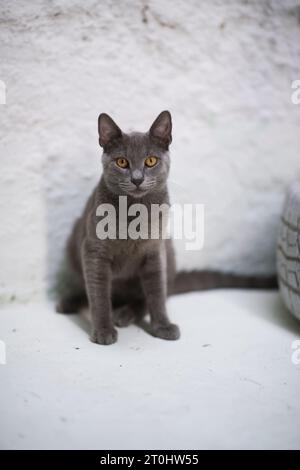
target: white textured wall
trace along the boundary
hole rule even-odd
[[[271,272],[274,268],[274,248],[277,223],[284,191],[291,180],[300,177],[300,107],[291,103],[291,81],[300,78],[300,2],[291,0],[263,1],[211,1],[185,0],[117,1],[65,1],[1,2],[0,31],[0,77],[7,85],[7,104],[0,106],[0,144],[1,148],[0,203],[1,297],[24,299],[43,294],[58,264],[64,241],[74,217],[79,214],[86,198],[100,174],[100,150],[97,143],[97,116],[102,111],[110,113],[124,129],[146,130],[158,112],[166,108],[172,111],[174,124],[172,188],[179,188],[177,197],[183,201],[202,202],[206,205],[206,242],[203,252],[186,253],[178,247],[179,265],[189,267],[211,266],[250,272]]]

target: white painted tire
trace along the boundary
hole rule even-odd
[[[300,182],[292,185],[287,194],[281,219],[277,249],[277,269],[279,286],[282,298],[286,306],[294,316],[300,319]]]

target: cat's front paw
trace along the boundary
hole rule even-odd
[[[180,331],[178,326],[175,324],[170,323],[166,325],[156,324],[152,324],[151,330],[153,335],[160,338],[168,340],[175,340],[179,339],[180,335]]]
[[[116,329],[112,327],[104,327],[106,328],[96,329],[94,328],[91,333],[91,334],[90,338],[92,342],[97,343],[103,345],[108,345],[112,344],[116,342],[118,337],[118,333]]]

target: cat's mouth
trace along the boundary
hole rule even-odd
[[[135,185],[131,183],[125,183],[121,182],[119,183],[119,187],[125,195],[126,194],[127,194],[132,197],[137,198],[144,196],[152,190],[153,190],[154,186],[154,182],[151,182],[151,184],[145,184],[145,182],[139,185]]]
[[[131,190],[128,190],[128,192],[131,196],[136,197],[140,197],[144,195],[148,192],[148,189],[146,189],[141,187],[137,187]]]

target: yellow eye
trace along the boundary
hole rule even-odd
[[[145,165],[148,167],[152,167],[157,164],[158,159],[154,156],[150,156],[148,157],[147,157],[145,161]]]
[[[118,158],[116,161],[117,165],[122,168],[127,168],[129,166],[129,162],[124,158]]]

